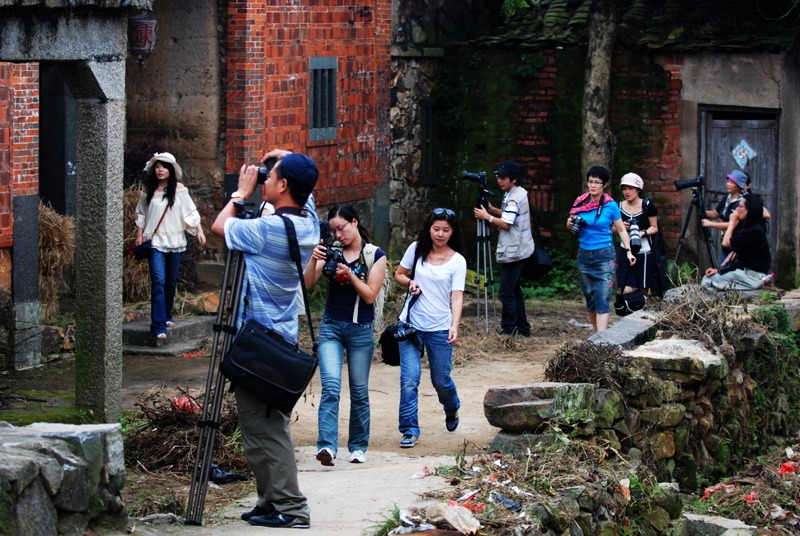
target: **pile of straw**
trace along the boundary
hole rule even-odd
[[[75,236],[74,221],[72,217],[58,214],[49,206],[40,203],[39,210],[39,277],[41,312],[43,323],[52,322],[58,316],[59,310],[58,298],[60,289],[66,269],[73,265],[75,253]]]

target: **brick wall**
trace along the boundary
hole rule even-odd
[[[362,1],[323,0],[287,7],[285,2],[273,0],[251,1],[233,0],[228,3],[228,43],[226,154],[226,173],[237,172],[241,163],[258,161],[266,148],[277,147],[305,152],[315,159],[320,169],[321,179],[316,190],[318,205],[373,199],[376,186],[388,182],[387,166],[389,85],[390,2],[381,0],[369,4]],[[337,135],[332,141],[310,142],[308,135],[309,122],[308,109],[310,57],[337,57]]]
[[[0,63],[0,248],[13,246],[13,231],[12,196],[38,194],[39,132],[38,128],[39,92],[39,72],[37,63],[17,64]]]

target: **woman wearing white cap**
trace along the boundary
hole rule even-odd
[[[182,170],[172,153],[155,153],[144,168],[147,175],[145,188],[136,207],[137,246],[146,240],[152,240],[152,250],[149,262],[151,285],[151,332],[158,339],[166,339],[167,328],[173,326],[172,310],[182,252],[186,250],[187,242],[185,232],[196,235],[200,246],[205,245],[206,239],[200,223],[201,218],[186,186],[179,182],[182,177]]]
[[[630,234],[632,222],[638,225],[641,245],[637,249],[634,237],[631,233],[631,247],[636,257],[636,263],[632,266],[627,262],[625,250],[620,250],[617,266],[617,284],[624,294],[636,288],[643,289],[653,287],[656,282],[655,263],[651,255],[653,248],[653,238],[658,231],[657,216],[658,212],[656,206],[648,199],[642,198],[643,180],[637,173],[626,173],[621,179],[620,184],[624,200],[619,203],[622,222],[626,229]]]

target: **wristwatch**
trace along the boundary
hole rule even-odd
[[[491,225],[493,223],[494,217],[490,215],[488,219],[488,223]]]
[[[231,200],[236,199],[246,199],[244,195],[242,194],[237,190],[230,195]]]

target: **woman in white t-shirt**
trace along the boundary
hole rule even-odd
[[[407,300],[400,317],[410,323],[417,332],[409,338],[399,342],[401,391],[399,413],[399,430],[403,435],[399,446],[403,448],[414,447],[421,433],[418,418],[418,388],[421,376],[421,362],[423,347],[427,350],[432,383],[445,412],[445,426],[448,431],[454,432],[459,424],[458,412],[460,402],[455,385],[451,377],[452,359],[452,346],[458,338],[458,327],[461,317],[466,275],[466,266],[460,232],[454,210],[436,207],[426,218],[417,239],[406,251],[394,276],[396,282],[408,288],[411,296],[416,299],[408,315],[407,311],[411,300]]]

